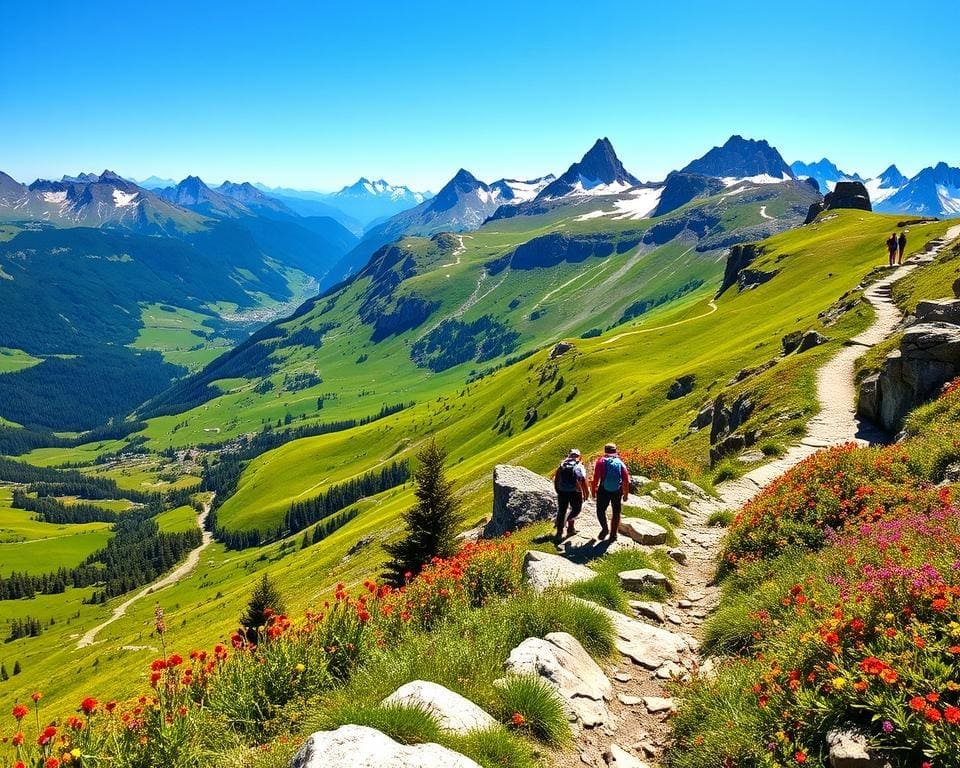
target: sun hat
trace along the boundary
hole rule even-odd
[[[574,456],[579,457],[582,455],[581,454],[580,450],[576,448],[572,448],[569,452],[568,456]]]
[[[617,445],[613,443],[609,443],[604,446],[604,453],[609,455],[618,453]]]

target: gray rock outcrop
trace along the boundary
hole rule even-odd
[[[846,730],[832,730],[827,733],[827,742],[829,750],[829,764],[831,768],[881,768],[886,761],[875,758],[871,755],[868,749],[868,741],[865,735],[857,731],[848,729]]]
[[[809,208],[805,224],[813,222],[819,214],[825,211],[841,208],[867,211],[871,211],[872,207],[868,191],[863,183],[859,181],[837,181],[833,191],[828,193],[821,202],[812,204]]]
[[[483,537],[494,537],[535,522],[556,519],[556,493],[551,482],[523,467],[511,465],[496,465],[494,472],[493,482],[494,486],[493,515],[483,531]]]
[[[755,406],[748,392],[742,392],[727,406],[725,395],[721,393],[714,402],[710,439],[711,446],[710,453],[711,463],[715,463],[724,456],[740,451],[756,442],[756,435],[752,430],[738,432],[753,412]]]
[[[696,378],[695,374],[687,374],[680,377],[671,384],[667,393],[667,399],[672,400],[681,398],[693,391],[696,382]]]
[[[464,735],[473,731],[490,729],[498,724],[488,713],[466,698],[438,684],[427,681],[417,680],[405,684],[384,700],[383,704],[394,704],[423,709],[433,715],[441,729],[459,735]]]
[[[329,768],[333,766],[349,766],[353,768],[434,768],[439,765],[448,768],[481,768],[476,762],[460,754],[436,744],[402,745],[375,729],[356,725],[345,725],[333,731],[323,731],[312,734],[292,759],[290,768]]]
[[[945,383],[960,375],[960,325],[941,321],[920,322],[905,329],[900,348],[887,356],[880,372],[867,377],[861,384],[858,400],[858,413],[893,433],[899,429],[905,416],[909,411],[938,394]],[[960,311],[960,301],[952,302],[936,302],[940,306],[925,308],[926,317],[932,314],[944,317]]]

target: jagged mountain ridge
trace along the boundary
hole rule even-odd
[[[944,161],[935,166],[925,168],[876,206],[876,211],[942,217],[960,217],[960,168],[948,166]]]
[[[703,156],[685,166],[680,172],[726,179],[751,179],[775,182],[794,179],[795,175],[778,151],[765,140],[746,139],[739,135],[733,135],[722,147],[714,147]]]

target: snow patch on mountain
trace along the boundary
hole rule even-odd
[[[617,220],[628,219],[634,220],[647,218],[657,207],[663,192],[664,187],[644,188],[633,190],[627,200],[618,200],[613,204],[621,215],[615,216]]]
[[[114,189],[112,192],[114,203],[117,208],[121,208],[133,206],[137,204],[138,192],[124,192],[118,189]]]
[[[885,187],[882,178],[873,178],[865,181],[864,184],[870,197],[871,202],[874,206],[890,197],[899,191],[900,187]]]
[[[53,192],[44,192],[40,195],[45,202],[53,204],[61,204],[65,202],[67,197],[67,191],[55,191]]]
[[[772,184],[778,184],[793,180],[785,172],[781,177],[777,178],[769,174],[761,174],[753,176],[736,178],[737,177],[724,177],[720,179],[726,187],[739,186],[745,184],[765,185]]]

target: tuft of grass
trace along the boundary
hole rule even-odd
[[[628,599],[616,576],[604,573],[587,580],[570,585],[567,590],[576,596],[612,610],[626,613],[629,607]]]
[[[743,475],[745,471],[744,466],[735,460],[727,458],[723,460],[714,467],[713,482],[717,484],[730,480],[737,479]]]
[[[476,731],[464,736],[449,736],[444,739],[444,745],[473,760],[484,768],[537,768],[542,764],[528,743],[502,728],[497,728],[481,731]]]
[[[553,688],[540,678],[527,675],[518,675],[505,678],[497,687],[499,697],[496,713],[500,720],[506,723],[511,723],[517,714],[523,719],[513,725],[521,732],[528,732],[539,741],[555,747],[566,745],[571,741],[571,731],[563,703]]]
[[[439,743],[442,738],[442,732],[435,718],[429,710],[420,706],[411,706],[392,703],[367,704],[345,703],[325,710],[321,716],[320,725],[323,730],[333,730],[343,725],[352,724],[374,728],[400,743],[409,745],[427,743]]]
[[[708,518],[707,522],[709,526],[724,527],[729,527],[732,523],[736,516],[735,510],[725,509],[714,511]]]
[[[783,456],[786,452],[785,448],[781,443],[771,440],[763,443],[759,446],[759,450],[767,457],[774,457],[778,458]]]
[[[563,631],[575,637],[591,655],[597,658],[606,658],[613,654],[615,647],[615,633],[611,620],[598,609],[566,595],[554,593],[547,593],[534,597],[511,601],[512,619],[517,644],[527,637],[542,637],[552,632]]]

